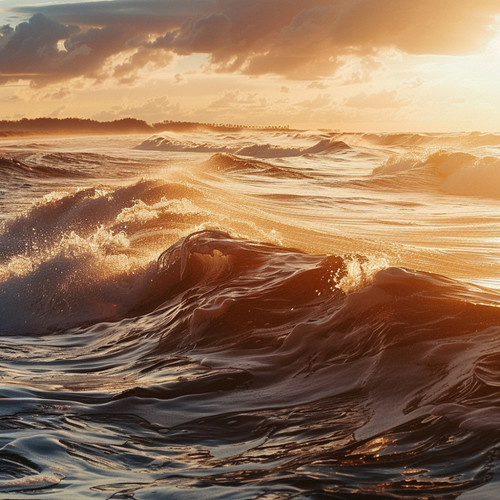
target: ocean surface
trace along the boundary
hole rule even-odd
[[[0,499],[103,499],[379,499],[497,499],[500,490],[500,134],[370,134],[249,130],[232,133],[167,133],[154,136],[116,136],[3,139],[0,144]]]

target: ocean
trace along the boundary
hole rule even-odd
[[[233,132],[194,132],[133,135],[4,138],[0,144],[0,498],[13,499],[42,498],[59,499],[312,499],[331,498],[494,499],[500,494],[500,135],[476,133],[444,134],[381,134],[252,129]]]

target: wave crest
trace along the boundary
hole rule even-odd
[[[423,185],[430,181],[436,182],[440,189],[449,194],[484,197],[500,199],[500,158],[487,156],[482,157],[467,153],[443,150],[425,156],[414,154],[408,154],[400,156],[392,156],[381,166],[373,170],[373,176],[399,176],[395,180],[401,186],[401,175],[410,175],[413,179],[413,185]]]
[[[150,137],[134,148],[140,150],[153,150],[173,152],[218,153],[227,153],[256,158],[284,158],[297,157],[314,154],[340,153],[351,149],[347,142],[328,137],[307,136],[283,134],[277,134],[272,138],[275,142],[260,143],[260,137],[248,138],[241,136],[214,135],[210,136],[163,135]]]
[[[292,167],[280,166],[268,162],[251,159],[242,158],[231,154],[223,153],[219,153],[212,156],[206,164],[211,169],[218,172],[223,172],[243,174],[250,174],[264,175],[276,178],[290,178],[298,179],[310,177],[305,173]]]

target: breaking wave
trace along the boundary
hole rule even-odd
[[[0,157],[0,181],[5,182],[12,180],[17,181],[20,179],[40,179],[53,178],[76,177],[86,176],[85,174],[78,171],[59,166],[41,165],[37,163],[35,164],[30,164],[14,158]]]
[[[200,156],[146,153],[144,149],[127,151],[123,157],[71,152],[82,143],[61,143],[68,151],[47,152],[44,145],[2,153],[0,176],[1,208],[11,212],[0,230],[0,432],[0,494],[6,497],[45,496],[56,499],[76,498],[422,498],[496,498],[499,478],[500,298],[497,292],[442,275],[498,278],[496,238],[499,165],[492,148],[459,151],[451,148],[429,152],[429,134],[394,136],[375,147],[358,146],[361,134],[287,133],[166,136],[165,148],[199,148]],[[461,139],[493,142],[496,138],[461,134]],[[444,194],[476,196],[474,217],[469,217],[472,200]],[[438,273],[413,270],[413,262]]]
[[[375,146],[402,147],[408,148],[417,147],[460,147],[473,148],[487,146],[500,146],[500,134],[496,134],[476,132],[470,133],[448,133],[450,134],[415,133],[337,133],[333,135],[339,139],[346,140],[349,144],[353,143],[358,145]]]
[[[313,146],[300,148],[288,147],[282,147],[270,144],[258,144],[244,147],[236,151],[236,154],[244,156],[251,156],[259,158],[281,158],[302,156],[312,154],[316,154],[337,153],[351,149],[344,141],[336,141],[332,139],[323,139]]]
[[[204,153],[209,152],[213,153],[220,152],[234,152],[233,149],[223,145],[214,144],[213,142],[188,140],[182,137],[177,138],[164,136],[153,136],[135,147],[136,149],[143,150],[154,150],[174,152],[195,152]]]
[[[337,153],[351,149],[345,142],[327,137],[307,136],[292,136],[285,134],[277,134],[274,143],[261,143],[250,141],[246,138],[237,136],[230,136],[212,137],[208,140],[204,138],[177,136],[154,136],[144,141],[135,148],[141,150],[155,150],[173,152],[219,153],[229,153],[241,156],[260,158],[279,158],[296,157],[313,154]]]
[[[270,179],[275,178],[306,178],[310,177],[305,172],[289,167],[275,165],[267,162],[253,159],[243,158],[230,154],[217,154],[212,156],[206,164],[209,170],[215,171],[221,173],[225,172],[229,173],[250,174],[258,174],[268,176]]]
[[[441,150],[425,156],[414,154],[409,154],[401,156],[392,156],[382,166],[375,168],[373,172],[373,176],[390,176],[396,183],[401,184],[402,176],[412,176],[416,183],[424,184],[429,181],[434,181],[443,192],[456,195],[476,196],[500,199],[500,158],[489,156],[480,157],[469,153]]]
[[[68,467],[86,464],[86,478],[107,494],[168,495],[180,488],[204,488],[204,494],[217,495],[219,491],[232,495],[297,494],[312,497],[331,490],[342,496],[356,491],[368,495],[427,497],[441,490],[453,495],[487,484],[495,451],[491,436],[500,420],[496,364],[500,358],[500,303],[495,295],[439,276],[397,268],[382,269],[347,294],[340,285],[348,270],[348,257],[310,255],[291,249],[234,238],[221,231],[210,230],[193,233],[175,243],[127,283],[115,278],[107,280],[106,289],[120,305],[120,312],[106,318],[89,316],[89,308],[103,302],[102,284],[67,281],[60,306],[68,308],[57,336],[39,337],[41,352],[30,361],[38,367],[35,379],[17,368],[15,395],[24,412],[33,411],[38,397],[45,401],[36,413],[46,417],[44,440],[29,431],[19,412],[9,418],[8,427],[26,434],[22,448],[14,442],[0,451],[1,470],[0,491],[11,492],[65,486],[67,469],[53,470],[50,457],[64,455]],[[47,307],[25,299],[24,308],[42,318]],[[62,266],[37,276],[39,280],[64,277]],[[20,349],[34,327],[7,332],[19,336]],[[67,314],[76,309],[83,311],[70,331]],[[105,439],[91,436],[96,425],[107,430]],[[15,292],[31,299],[26,283]],[[3,284],[3,305],[10,287]],[[61,371],[56,383],[53,379],[54,369]],[[129,434],[124,442],[121,432],[126,427]],[[85,376],[84,392],[77,388]],[[44,455],[33,451],[43,445]],[[14,350],[6,358],[15,359]]]
[[[18,183],[25,180],[29,181],[57,179],[87,179],[93,176],[105,174],[106,167],[119,164],[123,168],[125,160],[120,161],[109,156],[92,153],[63,153],[59,152],[47,153],[24,153],[9,157],[0,155],[0,183],[14,182]]]

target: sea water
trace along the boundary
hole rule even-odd
[[[248,131],[229,133],[167,133],[154,136],[116,136],[4,139],[0,146],[0,496],[7,498],[263,498],[497,498],[500,482],[500,135],[484,134],[363,134],[316,131]]]

